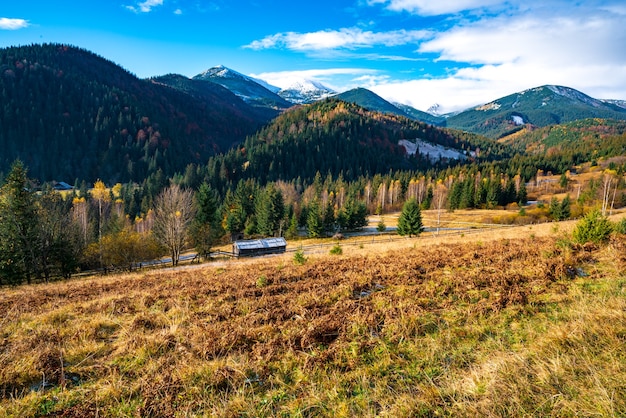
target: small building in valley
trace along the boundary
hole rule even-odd
[[[270,254],[285,253],[287,244],[285,239],[281,237],[277,238],[268,238],[253,240],[241,240],[233,242],[233,254],[237,257],[256,256]]]

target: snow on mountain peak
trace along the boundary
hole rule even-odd
[[[442,114],[441,111],[441,105],[437,103],[436,103],[432,105],[427,109],[427,113],[429,113],[436,116],[440,116]]]
[[[196,78],[206,79],[215,78],[220,78],[238,80],[243,80],[256,83],[260,85],[274,93],[276,93],[281,89],[268,83],[263,80],[251,77],[238,72],[227,67],[223,65],[217,65],[206,70],[197,76]]]
[[[286,81],[280,85],[283,87],[278,93],[283,98],[294,103],[300,104],[309,103],[326,98],[336,93],[335,91],[325,86],[321,83],[317,81],[308,79],[299,79],[284,80]]]

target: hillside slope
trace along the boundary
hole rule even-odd
[[[626,361],[622,353],[626,328],[626,284],[620,272],[626,268],[626,240],[616,236],[607,246],[568,247],[554,237],[413,247],[407,245],[404,251],[346,256],[311,256],[304,265],[295,265],[287,258],[208,265],[182,271],[159,271],[0,289],[0,353],[0,414],[7,417],[62,416],[246,416],[456,416],[624,416],[626,412]]]
[[[293,104],[279,96],[276,92],[271,91],[257,80],[251,78],[229,68],[222,66],[219,66],[210,68],[203,72],[193,77],[194,80],[200,80],[209,81],[220,85],[228,89],[250,105],[265,110],[266,114],[276,116],[282,111],[292,106]]]
[[[100,178],[107,182],[140,181],[160,168],[168,176],[183,169],[189,163],[199,163],[218,152],[227,150],[253,132],[263,123],[223,94],[192,96],[152,80],[140,80],[117,65],[85,50],[56,44],[0,49],[0,146],[3,151],[0,157],[0,172],[7,172],[10,164],[18,157],[29,167],[29,175],[42,181],[61,180],[72,182],[77,178],[93,181]]]
[[[333,99],[326,100],[295,108],[284,113],[247,140],[239,149],[232,150],[224,156],[215,157],[210,160],[208,170],[216,185],[223,181],[236,183],[239,179],[254,178],[263,183],[280,179],[288,181],[299,178],[303,181],[312,181],[318,171],[322,175],[330,174],[336,177],[341,174],[347,180],[353,180],[361,176],[385,173],[393,169],[428,169],[438,165],[444,166],[457,163],[444,159],[433,162],[425,155],[407,156],[404,147],[399,146],[399,141],[420,139],[433,144],[454,149],[468,156],[479,147],[482,159],[500,158],[508,155],[507,147],[486,138],[453,130],[445,130],[402,117],[367,110],[355,104]]]
[[[484,105],[473,108],[447,118],[447,127],[464,130],[495,138],[507,135],[527,125],[541,127],[569,122],[576,120],[591,118],[617,119],[626,120],[626,109],[613,104],[592,98],[576,90],[567,87],[548,85],[531,89],[504,97]]]

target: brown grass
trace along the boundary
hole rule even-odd
[[[626,414],[626,358],[623,351],[626,333],[626,241],[616,238],[606,247],[571,245],[562,225],[556,235],[553,225],[551,232],[519,227],[516,240],[502,236],[513,227],[473,242],[440,243],[427,237],[400,241],[380,253],[345,245],[343,255],[311,255],[305,265],[295,265],[289,256],[115,276],[0,290],[0,415],[19,416],[341,416],[617,416]]]

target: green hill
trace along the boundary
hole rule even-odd
[[[224,92],[205,88],[201,94],[189,94],[167,86],[157,80],[141,80],[117,65],[88,51],[59,44],[48,44],[0,49],[0,146],[3,151],[0,157],[0,172],[6,172],[13,161],[19,157],[29,168],[29,176],[41,181],[60,180],[72,182],[77,178],[93,181],[99,177],[107,182],[140,181],[160,168],[167,177],[184,169],[187,164],[204,162],[217,152],[228,150],[232,145],[240,142],[267,120],[249,111],[241,100]]]
[[[541,128],[529,129],[524,129],[500,139],[502,143],[506,144],[516,151],[529,154],[550,154],[566,152],[577,152],[590,156],[595,149],[595,154],[618,155],[626,153],[626,149],[622,149],[623,145],[620,136],[626,134],[626,121],[620,120],[594,119],[584,119],[557,125],[553,125]],[[619,149],[613,149],[616,145]]]
[[[363,88],[356,88],[333,96],[333,98],[344,101],[357,104],[360,106],[372,111],[376,111],[382,113],[387,113],[410,118],[407,114],[386,100],[367,89]]]
[[[454,162],[444,160],[433,163],[425,156],[419,155],[408,157],[404,148],[398,145],[398,141],[420,139],[432,144],[455,149],[467,154],[479,148],[482,159],[498,158],[507,155],[507,147],[483,137],[458,131],[443,129],[395,115],[371,111],[355,104],[338,100],[333,98],[289,110],[246,140],[243,146],[209,160],[208,171],[215,185],[225,182],[236,182],[241,179],[255,178],[262,184],[267,181],[300,179],[304,181],[311,181],[319,171],[323,176],[330,172],[335,177],[341,174],[347,181],[362,176],[388,172],[393,169],[425,170],[438,165],[446,166]]]
[[[542,127],[570,122],[576,120],[591,118],[617,119],[626,120],[626,110],[614,104],[601,101],[590,97],[576,90],[566,87],[548,85],[513,94],[483,105],[462,112],[447,119],[447,127],[464,130],[495,138],[503,137],[521,129],[526,125]]]

